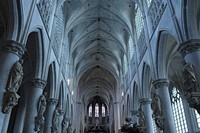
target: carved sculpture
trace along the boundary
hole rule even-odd
[[[65,117],[64,116],[62,123],[62,133],[67,133],[68,127],[69,118]]]
[[[138,126],[136,122],[134,125],[131,118],[125,118],[125,120],[127,124],[123,125],[121,129],[121,132],[132,133],[142,133],[140,130],[139,124]]]
[[[59,116],[61,115],[61,111],[57,106],[56,109],[54,111],[52,122],[52,128],[51,126],[52,132],[53,133],[57,133],[58,132],[58,128]]]
[[[145,117],[144,113],[140,107],[138,111],[139,111],[138,117],[139,115],[139,126],[141,127],[145,127]]]
[[[192,64],[187,64],[187,62],[184,66],[183,75],[183,81],[185,94],[187,98],[187,100],[189,104],[189,106],[197,110],[197,111],[200,115],[200,92],[198,83],[195,73],[194,68]]]
[[[41,129],[41,127],[43,127],[45,119],[43,115],[44,115],[44,113],[46,110],[46,94],[48,93],[44,92],[43,95],[41,95],[39,99],[38,106],[37,111],[38,109],[38,114],[35,119],[35,131],[39,132]]]
[[[15,63],[11,70],[10,75],[10,76],[7,88],[8,91],[17,92],[18,92],[18,90],[22,82],[23,76],[23,69],[22,65],[23,63],[23,59],[21,59]]]
[[[69,123],[67,130],[67,133],[72,133],[72,123]]]
[[[13,107],[18,104],[18,100],[20,97],[17,93],[22,82],[23,76],[23,69],[22,65],[23,63],[23,59],[20,59],[20,60],[16,62],[13,66],[11,70],[10,75],[7,86],[7,92],[4,93],[3,110],[2,108],[3,113],[10,113]]]
[[[153,115],[154,119],[155,117],[155,122],[158,127],[163,130],[163,122],[162,113],[161,102],[159,96],[155,94],[152,100],[151,109],[152,107]]]
[[[187,64],[187,62],[184,66],[183,75],[183,79],[184,89],[186,92],[187,93],[195,92],[197,91],[198,81],[197,83],[197,78],[196,78],[194,69],[192,64]]]

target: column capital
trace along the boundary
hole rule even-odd
[[[180,44],[179,48],[178,49],[178,50],[182,55],[184,57],[189,53],[199,50],[200,50],[200,39],[191,39],[189,40],[184,42]]]
[[[52,105],[56,105],[58,102],[58,100],[54,98],[48,98],[47,100],[48,104]]]
[[[153,84],[156,90],[157,89],[158,89],[162,87],[167,86],[169,85],[169,81],[166,79],[158,79],[154,81],[153,80]]]
[[[141,105],[151,104],[151,101],[153,101],[149,98],[143,98],[138,101],[142,104]]]
[[[34,78],[36,79],[32,79],[31,84],[32,82],[32,85],[38,88],[44,89],[46,85],[46,81],[45,80],[38,78]]]
[[[15,41],[11,40],[8,40],[4,41],[0,41],[0,51],[4,51],[16,54],[20,59],[26,50],[25,46]]]

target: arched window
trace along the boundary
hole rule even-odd
[[[89,111],[88,113],[90,118],[91,116],[92,118],[92,104],[90,104],[89,108],[88,112]]]
[[[155,118],[153,116],[153,129],[154,133],[157,133],[157,126],[155,122]]]
[[[141,10],[140,9],[137,4],[135,7],[135,13],[136,11],[135,16],[135,21],[136,35],[138,41],[138,37],[139,38],[144,26],[144,23]]]
[[[173,87],[171,96],[172,98],[172,111],[174,116],[176,129],[178,133],[184,133],[188,132],[187,122],[186,121],[184,110],[182,101],[179,90],[177,88]]]
[[[102,117],[105,117],[105,106],[106,105],[102,104]]]
[[[123,61],[124,67],[124,74],[126,74],[128,69],[128,67],[127,58],[125,54],[124,57]]]
[[[97,102],[95,105],[95,117],[99,117],[99,104]]]
[[[134,48],[133,41],[130,35],[129,40],[129,45],[130,55],[130,59],[131,59],[134,53]]]
[[[200,128],[200,116],[196,110],[195,109],[195,113],[197,124],[198,128]]]

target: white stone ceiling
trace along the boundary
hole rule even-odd
[[[115,97],[116,89],[120,86],[119,82],[121,77],[122,69],[122,60],[125,53],[127,56],[127,41],[129,37],[132,32],[132,25],[133,9],[134,3],[130,0],[69,0],[65,2],[64,6],[64,10],[66,17],[66,33],[68,33],[68,39],[70,46],[70,55],[72,55],[72,59],[74,68],[74,75],[78,81],[77,86],[79,90],[80,97],[84,102],[88,102],[92,98],[98,95],[107,102]]]

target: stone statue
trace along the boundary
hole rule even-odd
[[[183,75],[183,80],[184,88],[187,93],[196,92],[198,87],[197,88],[198,83],[197,78],[196,78],[194,69],[192,64],[187,64],[187,62],[184,66]]]
[[[45,119],[44,116],[43,116],[46,109],[46,94],[48,93],[44,92],[43,95],[40,96],[38,104],[38,109],[37,107],[38,111],[38,114],[35,119],[35,131],[39,132],[41,129],[41,128],[44,124]]]
[[[57,133],[58,132],[58,128],[59,116],[61,115],[61,111],[57,106],[56,109],[54,111],[52,122],[52,133]]]
[[[8,81],[7,89],[8,91],[17,92],[18,92],[18,90],[22,82],[23,76],[23,69],[22,65],[23,63],[23,59],[21,59],[15,63],[12,68],[10,74],[9,83]]]
[[[161,107],[161,102],[159,96],[155,94],[152,100],[151,107],[153,111],[153,115],[156,116],[161,116],[162,113],[161,110],[162,112]]]
[[[8,78],[7,88],[7,92],[4,93],[3,103],[3,107],[2,109],[3,113],[7,113],[6,114],[10,113],[13,107],[18,104],[18,100],[20,97],[17,93],[22,82],[23,76],[23,69],[22,65],[23,63],[23,59],[20,59],[20,60],[16,62],[13,66],[11,70],[9,80]]]
[[[139,126],[141,127],[145,127],[145,117],[144,113],[140,107],[138,111],[139,111],[138,118],[139,116]]]
[[[72,123],[69,123],[67,130],[67,133],[72,133]]]
[[[183,80],[184,90],[187,97],[187,100],[189,104],[189,106],[197,110],[197,111],[200,115],[200,100],[199,95],[200,97],[199,89],[199,85],[196,77],[194,68],[192,64],[187,64],[187,62],[184,66],[183,75]]]
[[[158,127],[163,130],[163,121],[162,114],[161,101],[158,95],[155,94],[152,100],[151,109],[152,107],[153,115],[154,119],[155,117],[155,122]]]
[[[66,117],[64,117],[62,123],[62,133],[67,133],[68,127],[68,123],[69,119]]]
[[[38,115],[43,116],[44,112],[45,112],[47,104],[46,106],[46,97],[47,93],[45,92],[44,91],[43,95],[40,96],[38,106]]]

